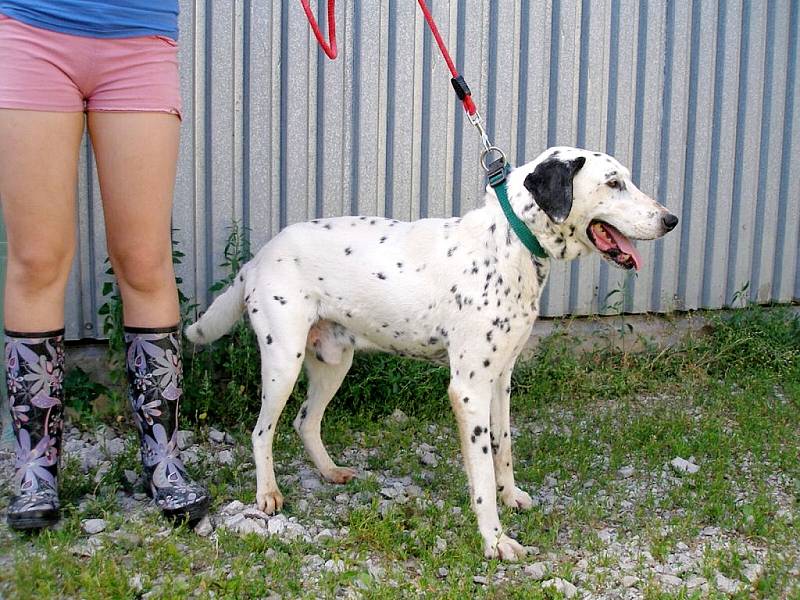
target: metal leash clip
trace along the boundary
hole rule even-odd
[[[476,127],[481,137],[481,142],[483,146],[480,156],[480,162],[484,171],[488,173],[490,169],[498,160],[502,161],[503,167],[507,162],[506,155],[501,149],[493,145],[489,139],[488,135],[485,130],[483,120],[479,112],[477,111],[473,114],[468,116],[470,123]],[[487,162],[487,157],[493,154],[499,155],[490,162]]]

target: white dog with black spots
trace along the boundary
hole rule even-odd
[[[222,336],[247,310],[261,353],[262,405],[252,438],[257,475],[257,506],[268,513],[282,509],[283,499],[274,475],[272,446],[275,426],[304,364],[308,375],[308,395],[293,423],[308,453],[326,481],[345,484],[356,475],[352,469],[335,465],[322,443],[320,430],[323,414],[351,366],[355,349],[384,351],[448,365],[451,372],[449,398],[456,418],[472,502],[486,556],[515,561],[525,555],[524,547],[505,533],[498,516],[497,492],[505,505],[526,510],[532,506],[531,497],[515,484],[511,446],[509,404],[511,373],[539,312],[539,301],[552,260],[570,260],[596,250],[613,265],[627,269],[641,267],[641,259],[631,241],[656,239],[674,228],[679,219],[636,187],[627,169],[607,154],[573,148],[550,148],[533,161],[510,171],[507,181],[508,196],[515,212],[536,237],[550,258],[540,259],[531,254],[512,231],[492,188],[487,187],[484,206],[457,218],[403,221],[367,216],[335,217],[291,225],[279,233],[242,269],[234,282],[185,333],[195,343],[208,343]]]

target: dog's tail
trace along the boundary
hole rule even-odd
[[[215,299],[200,319],[188,327],[185,332],[188,339],[196,344],[204,344],[213,342],[229,331],[238,320],[245,310],[244,293],[244,267],[237,275],[232,284],[221,294]]]

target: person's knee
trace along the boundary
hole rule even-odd
[[[9,284],[27,293],[39,293],[57,287],[64,287],[68,278],[74,252],[71,248],[48,246],[39,242],[33,242],[19,247],[9,247],[7,276]]]
[[[167,252],[158,252],[151,249],[142,248],[114,253],[112,260],[115,274],[121,287],[129,289],[142,294],[152,294],[161,292],[174,286],[174,272],[171,254]]]

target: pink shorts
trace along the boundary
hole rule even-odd
[[[111,39],[102,39],[64,34],[30,26],[4,15],[0,15],[0,108],[64,112],[103,111],[129,111],[165,112],[181,116],[181,107],[176,42],[168,37],[151,36]]]

